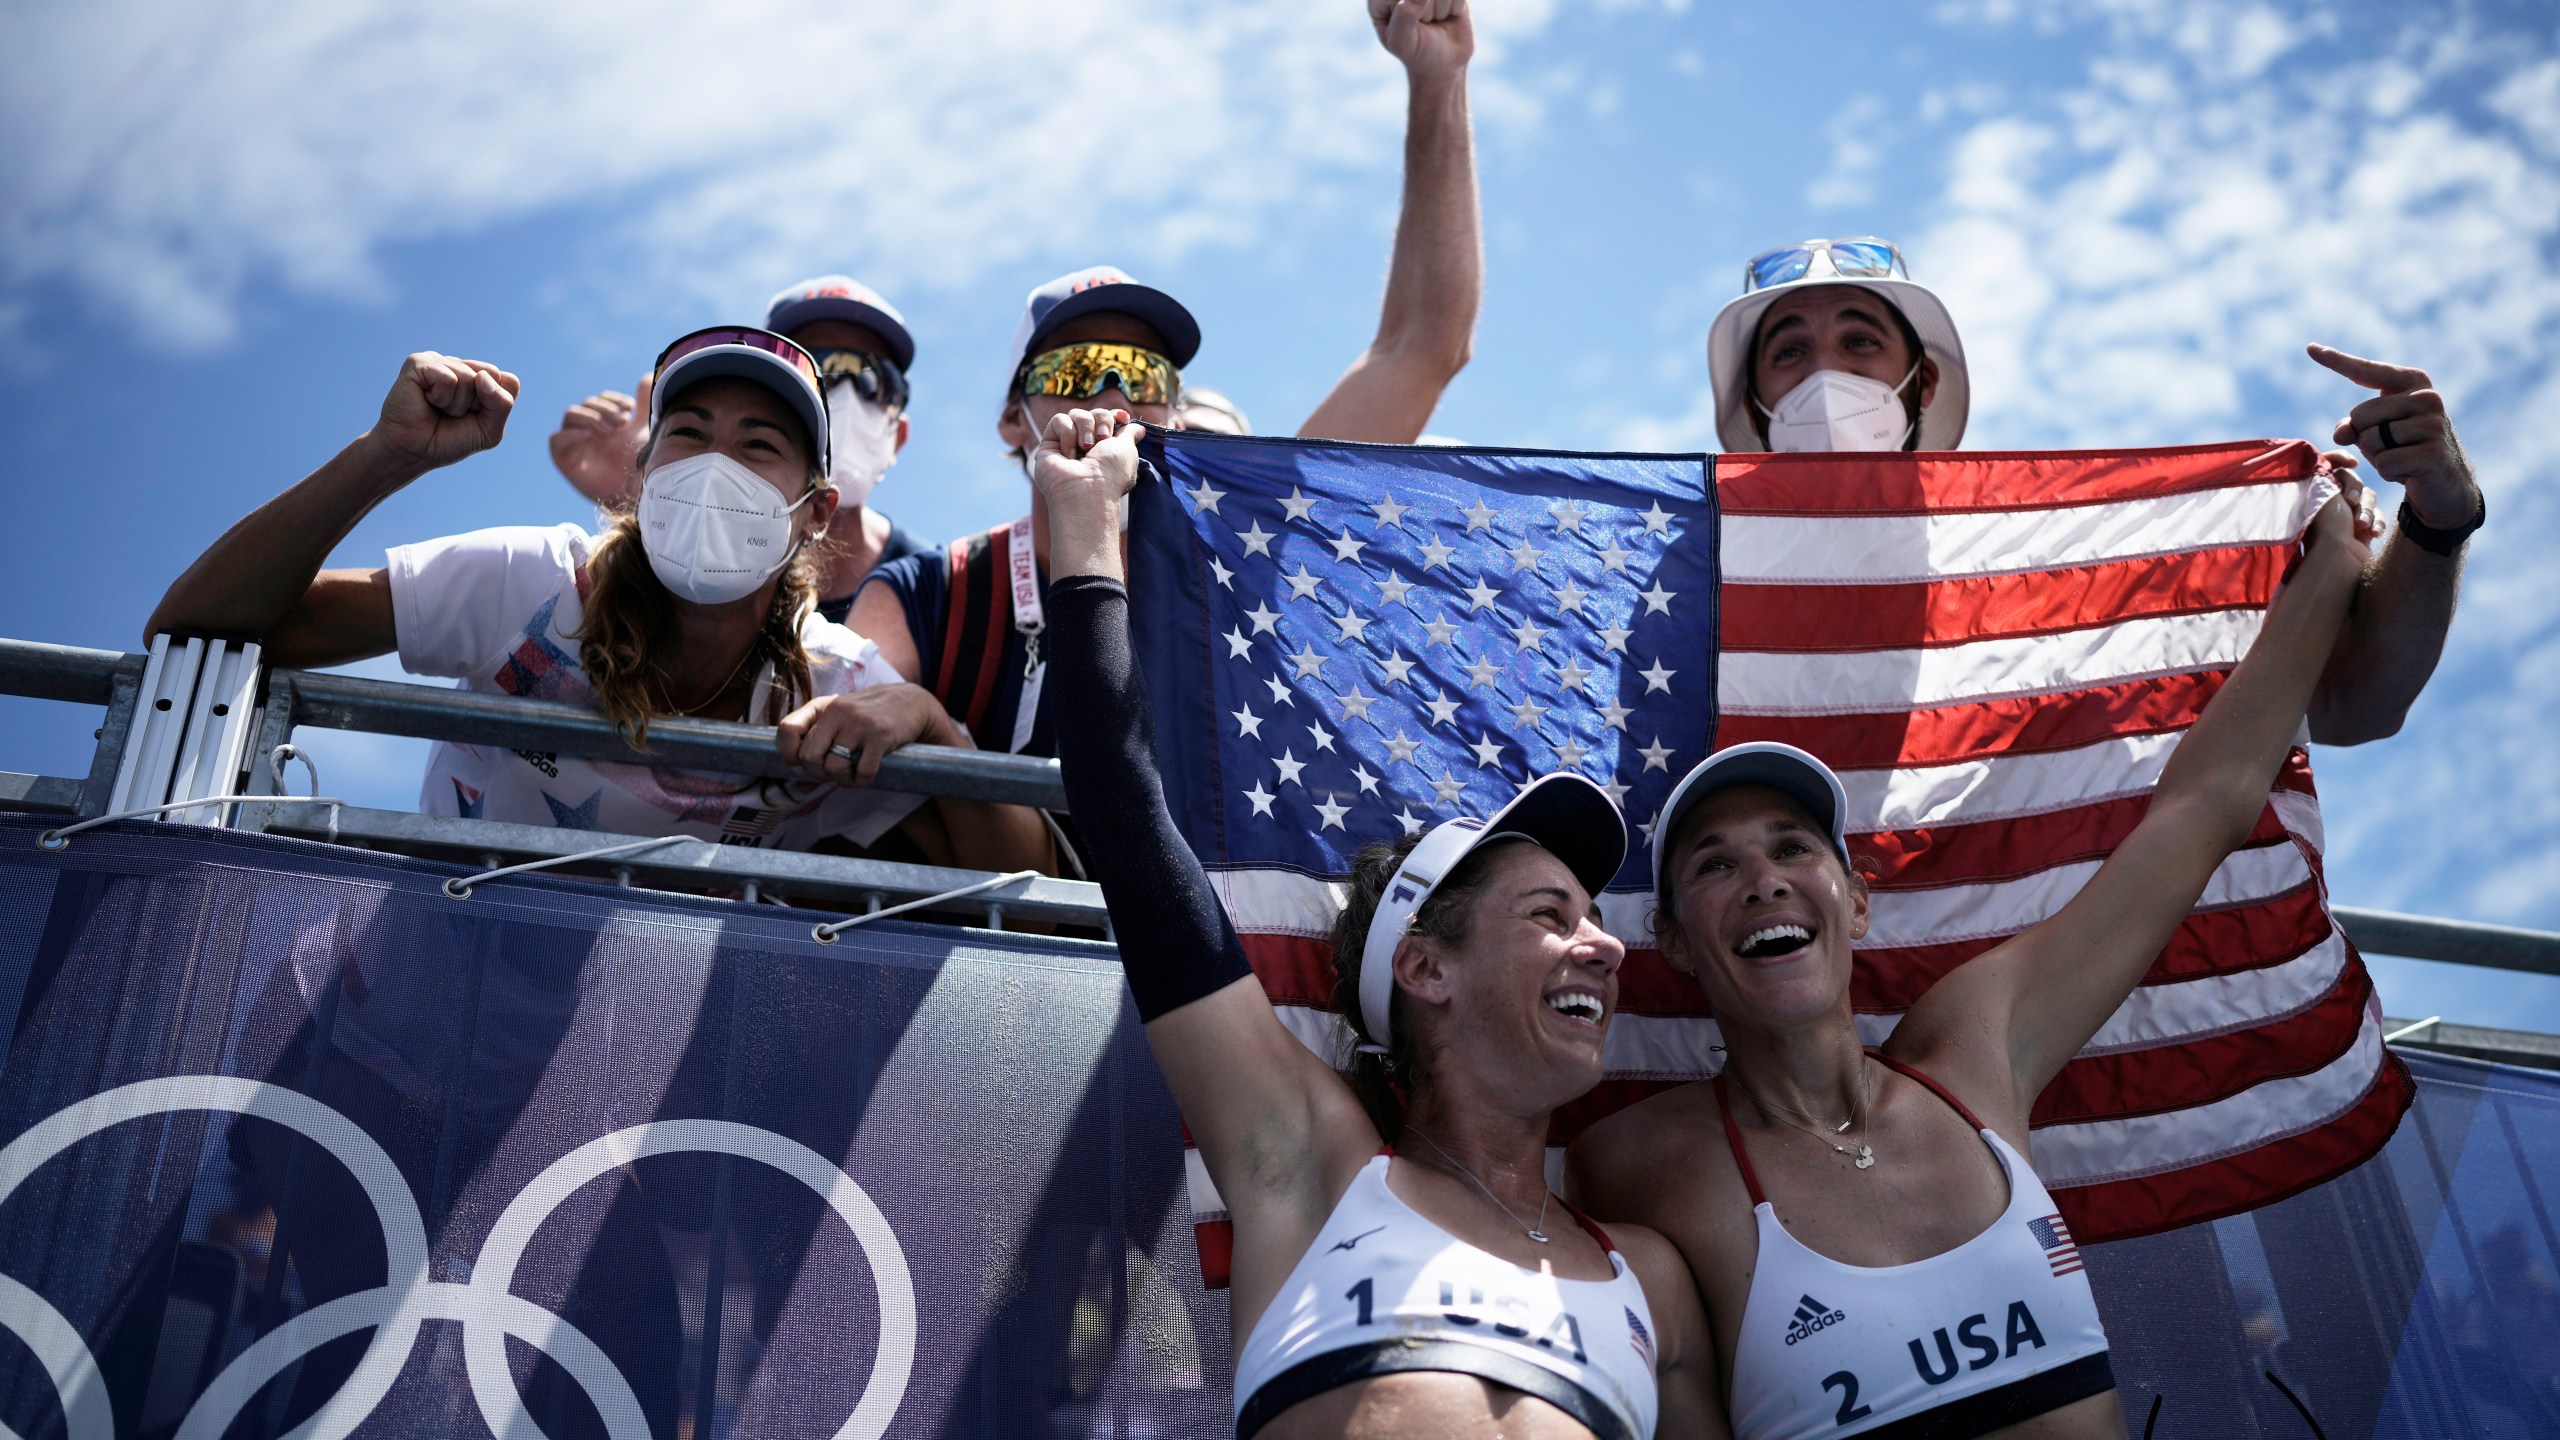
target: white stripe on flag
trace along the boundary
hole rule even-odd
[[[1187,1193],[1194,1223],[1226,1217],[1226,1206],[1209,1173],[1203,1156],[1197,1148],[1186,1146],[1185,1153]]]
[[[2113,737],[2069,750],[2005,755],[1943,765],[1840,772],[1848,800],[1848,827],[1853,834],[1979,822],[2055,812],[2150,791],[2184,731]]]
[[[1724,513],[1719,561],[1724,583],[1855,584],[1904,583],[2092,564],[2203,549],[2288,541],[2299,535],[2332,486],[2289,481],[2073,507],[1927,515],[1790,516]]]
[[[2348,960],[2344,937],[2333,929],[2327,939],[2291,960],[2273,966],[2139,986],[2078,1054],[2096,1056],[2192,1041],[2257,1026],[2293,1015],[2321,1000],[2334,990]]]
[[[2262,610],[2244,608],[2132,619],[2113,625],[2052,634],[1996,638],[1958,645],[1830,654],[1724,650],[1718,662],[1719,702],[1725,713],[1740,715],[1823,715],[1906,712],[1917,707],[2086,690],[2123,681],[2230,666],[2244,655],[2265,619]]]
[[[2008,881],[1877,893],[1872,902],[1870,929],[1860,949],[1883,949],[2012,935],[2053,915],[2073,899],[2104,862],[2094,859],[2052,867]],[[2307,863],[2294,844],[2279,843],[2235,851],[2216,868],[2195,908],[2209,910],[2266,900],[2290,891],[2311,879]]]
[[[2214,1102],[2143,1116],[2055,1124],[2034,1129],[2030,1134],[2034,1166],[2049,1185],[2086,1185],[2122,1181],[2206,1163],[2321,1127],[2352,1109],[2372,1087],[2383,1058],[2378,1011],[2370,1005],[2354,1045],[2340,1059],[2307,1074],[2271,1079]]]

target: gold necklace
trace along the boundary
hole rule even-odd
[[[711,694],[704,700],[691,707],[676,706],[672,692],[665,684],[663,672],[661,672],[661,689],[669,710],[676,717],[692,717],[716,703],[727,693],[749,661],[756,659],[759,647],[751,641],[747,650]]]
[[[1423,1140],[1467,1179],[1535,1242],[1543,1245],[1549,1243],[1550,1238],[1543,1230],[1551,1193],[1543,1193],[1537,1223],[1534,1227],[1519,1217],[1467,1167],[1431,1137],[1408,1123],[1404,1130]]]
[[[1796,1128],[1819,1140],[1836,1153],[1853,1160],[1856,1170],[1871,1169],[1876,1162],[1871,1146],[1865,1140],[1863,1115],[1866,1107],[1868,1075],[1861,1057],[1859,1094],[1849,1117],[1827,1131],[1817,1127],[1820,1122],[1811,1123],[1772,1105],[1757,1094],[1742,1078],[1738,1070],[1728,1067],[1735,1082],[1764,1114]],[[1841,1145],[1832,1137],[1847,1134],[1853,1123],[1858,1126],[1859,1138],[1854,1148]]]

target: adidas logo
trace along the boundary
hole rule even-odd
[[[1822,1302],[1808,1294],[1800,1297],[1799,1303],[1790,1319],[1784,1343],[1791,1346],[1821,1330],[1846,1319],[1846,1312],[1825,1306]]]

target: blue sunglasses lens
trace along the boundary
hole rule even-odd
[[[1794,246],[1768,251],[1753,259],[1748,266],[1749,289],[1754,290],[1790,282],[1803,276],[1809,270],[1813,252],[1808,247]]]
[[[1834,241],[1828,247],[1834,264],[1840,274],[1848,276],[1880,278],[1889,276],[1896,270],[1898,257],[1890,244],[1878,241]]]

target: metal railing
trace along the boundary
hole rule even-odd
[[[328,673],[274,669],[266,674],[247,793],[282,795],[272,758],[301,725],[773,778],[790,778],[770,728],[687,718],[652,722],[645,751],[634,749],[599,713],[577,706]],[[875,910],[894,900],[942,894],[989,880],[987,873],[925,865],[692,841],[584,867],[628,884],[655,881],[683,889],[723,888],[751,900],[772,894]],[[89,776],[78,778],[0,772],[0,808],[84,817],[105,814],[139,723],[148,656],[0,638],[0,693],[106,707]],[[242,804],[233,827],[497,865],[501,858],[563,859],[645,838],[348,806]],[[1066,809],[1060,770],[1055,760],[913,744],[881,759],[876,785],[902,793]],[[999,925],[1007,915],[1101,927],[1108,924],[1096,886],[1041,876],[986,890],[963,903]]]
[[[779,759],[771,728],[687,718],[652,722],[646,752],[633,750],[600,714],[577,706],[334,674],[276,669],[267,675],[250,788],[261,794],[282,793],[269,758],[302,725],[777,778],[793,774]],[[74,778],[0,772],[0,808],[79,816],[103,814],[133,728],[147,664],[141,655],[0,639],[0,693],[107,707],[89,776]],[[618,859],[602,869],[630,884],[644,876],[693,888],[716,884],[875,908],[892,898],[937,894],[991,878],[983,872],[696,842]],[[237,827],[498,863],[497,857],[564,857],[641,838],[355,807],[266,806],[242,805]],[[2336,905],[2331,911],[2350,940],[2369,953],[2560,977],[2560,934]],[[1057,761],[915,744],[882,758],[880,789],[1066,810]],[[1039,878],[988,891],[970,904],[1047,919],[1102,924],[1099,890],[1083,882]]]

